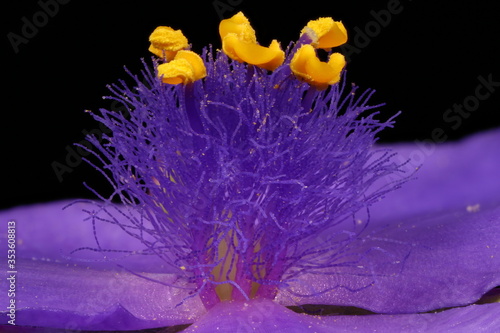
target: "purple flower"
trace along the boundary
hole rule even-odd
[[[445,330],[493,332],[500,323],[498,303],[471,305],[500,282],[500,176],[500,148],[492,144],[500,139],[499,130],[479,135],[459,143],[436,146],[420,169],[410,159],[416,148],[409,145],[375,146],[377,132],[393,125],[394,116],[382,116],[379,105],[368,104],[373,91],[349,86],[342,71],[346,61],[337,53],[328,53],[329,61],[320,61],[318,53],[346,42],[347,36],[342,23],[323,18],[309,23],[298,41],[283,51],[276,40],[268,47],[259,46],[248,20],[240,13],[221,23],[222,51],[206,48],[200,56],[190,50],[183,34],[164,26],[152,33],[150,50],[159,57],[129,84],[111,85],[112,97],[122,103],[127,111],[102,110],[93,117],[112,131],[104,139],[89,137],[95,148],[91,162],[111,183],[110,194],[95,193],[99,200],[60,202],[15,208],[0,213],[0,221],[12,221],[5,230],[2,252],[15,255],[1,286],[8,296],[1,299],[2,323],[63,329],[127,330],[191,324],[185,332],[285,332],[378,331],[441,332]],[[378,313],[364,316],[329,315],[351,306]],[[295,306],[308,314],[297,314],[284,306]],[[450,307],[456,308],[436,313],[423,313]]]

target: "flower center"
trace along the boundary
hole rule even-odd
[[[245,298],[254,298],[258,288],[258,284],[243,276],[242,271],[242,262],[241,254],[237,253],[238,243],[238,239],[234,232],[230,232],[228,236],[219,243],[217,256],[220,262],[211,272],[214,277],[214,279],[218,284],[215,289],[217,295],[221,301]],[[229,281],[236,283],[238,287],[237,289],[235,284],[229,283]]]
[[[209,274],[202,268],[194,269],[200,277],[197,281],[201,289],[202,299],[208,306],[219,301],[237,299],[241,300],[258,297],[273,298],[276,293],[280,279],[283,274],[282,261],[286,251],[286,246],[277,249],[271,244],[262,244],[263,236],[248,237],[259,232],[258,222],[248,224],[238,221],[234,227],[222,229],[217,226],[207,238],[205,247],[200,250],[203,254],[205,262],[210,269]],[[318,89],[323,89],[338,82],[345,63],[343,56],[337,53],[333,54],[328,62],[323,62],[318,59],[315,48],[330,48],[344,43],[347,38],[347,34],[341,22],[336,22],[329,18],[323,18],[309,23],[302,33],[307,43],[302,46],[300,40],[293,57],[284,65],[285,53],[276,39],[267,47],[259,45],[254,30],[245,16],[240,12],[230,18],[221,21],[219,28],[223,52],[230,58],[240,63],[246,63],[250,66],[248,73],[252,73],[252,65],[271,72],[285,65],[298,78]],[[164,83],[173,85],[182,84],[186,85],[186,110],[190,115],[191,125],[202,133],[204,128],[199,123],[198,106],[194,104],[195,96],[191,95],[193,89],[189,84],[207,77],[207,69],[203,59],[195,53],[189,50],[187,40],[180,31],[167,27],[158,27],[150,37],[151,44],[150,51],[165,61],[157,66],[157,74]],[[273,85],[273,90],[279,91],[280,83]],[[226,217],[229,221],[235,217],[228,213]],[[265,127],[268,116],[266,116],[261,125]]]
[[[321,19],[307,25],[297,42],[284,51],[276,40],[268,48],[258,44],[254,31],[243,14],[239,13],[232,18],[221,22],[222,51],[212,52],[212,48],[206,48],[201,56],[190,50],[186,39],[180,31],[163,26],[152,33],[150,50],[159,57],[153,71],[146,66],[144,83],[134,75],[135,87],[129,87],[121,83],[110,87],[113,97],[127,106],[128,115],[104,109],[95,118],[113,131],[105,140],[89,139],[103,155],[98,157],[106,164],[100,171],[106,174],[114,187],[112,201],[117,195],[131,214],[125,219],[107,219],[144,243],[146,254],[155,254],[193,289],[189,297],[198,296],[208,309],[221,301],[257,298],[274,299],[279,288],[285,288],[303,274],[333,275],[348,269],[358,269],[361,255],[349,246],[359,239],[360,223],[346,223],[360,210],[377,201],[388,189],[370,189],[379,179],[400,169],[387,154],[375,158],[372,149],[376,134],[384,128],[392,126],[392,118],[382,123],[366,111],[379,107],[366,105],[371,91],[356,95],[355,90],[343,91],[347,85],[338,83],[345,63],[342,55],[333,52],[326,63],[317,58],[317,47],[333,48],[346,40],[346,34],[342,24],[331,19]]]

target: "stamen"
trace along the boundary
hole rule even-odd
[[[318,58],[316,48],[330,48],[344,43],[348,37],[342,24],[326,17],[309,22],[298,42],[290,45],[285,54],[276,39],[267,47],[259,45],[249,21],[241,12],[219,24],[223,51],[205,48],[201,56],[187,49],[189,45],[181,31],[159,26],[150,36],[150,50],[163,59],[154,62],[156,72],[147,65],[142,78],[131,74],[134,86],[127,86],[124,82],[110,87],[114,99],[126,106],[127,114],[103,109],[94,117],[114,133],[102,140],[92,136],[87,139],[99,150],[93,154],[103,166],[99,167],[89,161],[114,187],[109,199],[94,193],[107,203],[102,206],[106,219],[93,215],[93,221],[107,222],[117,226],[144,244],[143,254],[156,254],[183,279],[192,286],[193,292],[187,298],[199,296],[206,308],[224,300],[273,299],[278,291],[303,274],[339,275],[357,274],[368,252],[360,252],[352,245],[363,239],[359,225],[346,223],[362,209],[371,205],[400,184],[397,180],[386,187],[373,188],[378,179],[400,171],[400,166],[391,161],[392,155],[377,155],[372,149],[376,134],[383,129],[392,126],[393,120],[379,121],[374,110],[382,105],[367,105],[371,90],[357,95],[355,86],[349,91],[345,80],[338,84],[346,60],[340,53],[332,53],[326,63]],[[122,199],[123,208],[112,208],[116,198]],[[96,238],[97,250],[108,253]],[[301,84],[292,74],[311,85]],[[174,88],[165,84],[183,84]]]
[[[257,43],[255,30],[251,26],[249,21],[242,12],[239,12],[232,17],[228,19],[222,20],[219,25],[219,33],[222,39],[229,34],[232,33],[237,34],[238,38],[245,42],[250,43]]]
[[[323,89],[330,85],[334,84],[340,81],[340,74],[345,65],[345,59],[343,55],[339,53],[333,53],[330,57],[328,62],[321,62],[317,56],[315,50],[311,45],[307,44],[301,47],[294,55],[290,64],[291,70],[297,77],[301,78],[310,84],[317,87],[319,89]]]
[[[317,48],[327,49],[341,45],[347,42],[347,32],[344,26],[341,21],[335,21],[330,17],[324,17],[316,20],[312,20],[308,22],[307,26],[302,30],[302,34],[308,34],[312,41],[312,45]]]
[[[275,40],[272,41],[269,47],[262,46],[257,43],[254,30],[247,19],[241,11],[231,18],[221,21],[219,27],[219,31],[222,41],[222,48],[225,54],[234,60],[241,62],[245,62],[252,65],[269,70],[274,70],[282,64],[285,57],[285,53],[281,48],[279,42]]]
[[[194,52],[186,50],[180,50],[175,56],[173,60],[167,63],[161,64],[158,67],[158,76],[161,77],[164,83],[173,84],[177,84],[181,83],[185,84],[190,83],[203,78],[206,76],[206,67],[201,57]]]
[[[264,47],[254,43],[247,43],[242,40],[235,34],[232,33],[225,36],[223,40],[223,51],[231,58],[240,62],[244,62],[269,70],[274,70],[283,63],[285,56],[284,52],[282,51],[279,43],[275,40],[272,41],[269,47]]]
[[[149,40],[151,44],[148,50],[160,58],[164,58],[167,60],[172,60],[175,56],[178,51],[188,48],[188,41],[186,37],[182,34],[181,30],[175,30],[170,27],[164,26],[158,26],[153,32],[150,36]]]

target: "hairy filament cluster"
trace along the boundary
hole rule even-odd
[[[358,92],[356,87],[350,87],[343,81],[322,91],[294,77],[288,65],[295,49],[291,46],[286,53],[285,63],[272,72],[229,59],[223,52],[206,49],[202,56],[207,72],[205,78],[185,85],[164,84],[149,64],[140,76],[133,75],[133,85],[122,84],[110,86],[113,97],[125,105],[128,112],[102,110],[93,116],[113,131],[101,141],[94,137],[89,138],[98,149],[93,153],[103,165],[100,169],[113,185],[114,193],[103,200],[109,204],[117,198],[124,204],[123,217],[109,220],[145,244],[145,252],[156,254],[181,277],[191,281],[207,307],[225,299],[260,297],[273,298],[279,288],[286,288],[288,282],[303,274],[334,274],[339,268],[355,265],[358,260],[348,245],[360,238],[363,227],[352,223],[356,212],[366,208],[400,183],[384,188],[373,188],[374,181],[400,170],[388,152],[377,152],[372,149],[377,132],[392,125],[393,117],[386,121],[378,121],[376,107],[366,104],[373,91]]]

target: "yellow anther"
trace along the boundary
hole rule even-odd
[[[316,20],[312,20],[308,22],[307,26],[301,32],[309,35],[313,41],[312,44],[314,47],[321,48],[325,49],[335,47],[343,44],[347,42],[347,32],[344,26],[341,21],[335,21],[330,17],[324,17]]]
[[[203,78],[206,76],[206,67],[201,57],[197,54],[188,50],[182,50],[177,53],[172,61],[162,64],[157,67],[158,71],[158,76],[161,77],[164,83],[173,84],[181,84],[179,83],[187,84]]]
[[[269,70],[273,70],[280,66],[283,63],[285,55],[281,48],[279,43],[275,40],[272,41],[269,47],[265,47],[261,46],[256,43],[248,43],[238,38],[236,34],[231,33],[225,36],[222,42],[223,46],[223,51],[231,58],[240,62],[244,62]]]
[[[222,20],[219,26],[219,31],[222,41],[222,50],[232,59],[240,62],[244,62],[269,70],[274,70],[283,63],[285,55],[279,44],[276,40],[272,41],[269,47],[262,46],[257,43],[254,30],[247,19],[241,11],[229,19]]]
[[[178,51],[188,48],[188,41],[187,39],[180,30],[175,30],[169,27],[163,26],[158,26],[153,32],[149,38],[150,44],[149,51],[161,58],[165,57],[168,61],[169,60],[173,59]]]
[[[239,12],[230,18],[222,20],[219,25],[219,33],[222,40],[230,33],[236,34],[240,40],[250,43],[257,43],[256,38],[255,30],[251,26],[249,21],[242,12]]]
[[[294,55],[291,61],[290,66],[293,73],[297,76],[310,84],[315,86],[319,89],[324,89],[329,85],[334,84],[340,81],[340,74],[345,65],[345,59],[343,55],[339,53],[332,53],[328,62],[323,62],[319,60],[316,54],[316,50],[311,45],[307,44],[301,47]]]

